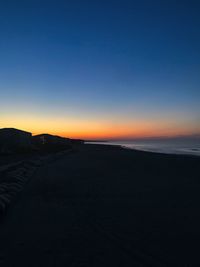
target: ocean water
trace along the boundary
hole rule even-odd
[[[200,156],[200,138],[198,138],[191,140],[184,139],[168,140],[170,139],[164,140],[152,140],[138,141],[140,140],[132,141],[117,141],[97,142],[91,142],[89,143],[97,144],[116,145],[124,147],[124,148],[133,149],[144,151],[156,152],[160,153],[171,154],[178,154],[193,155]]]

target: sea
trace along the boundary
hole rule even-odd
[[[176,154],[191,155],[200,156],[200,138],[188,139],[184,139],[180,138],[182,139],[166,139],[146,140],[122,141],[118,141],[88,142],[86,143],[94,144],[115,145],[120,146],[124,148],[137,150],[153,152],[169,154]]]

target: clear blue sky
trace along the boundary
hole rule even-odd
[[[0,6],[0,127],[8,127],[13,126],[36,132],[49,131],[73,136],[110,137],[117,130],[116,136],[159,135],[188,134],[200,134],[200,1],[169,0],[163,1],[96,0],[62,1],[31,1],[16,1],[2,0]]]

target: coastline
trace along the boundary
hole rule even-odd
[[[133,143],[119,142],[111,142],[107,141],[109,142],[87,142],[84,144],[102,145],[115,146],[119,146],[123,148],[128,149],[139,151],[157,153],[161,154],[176,155],[182,155],[195,156],[200,157],[200,146],[198,142],[198,144],[194,144],[199,148],[188,148],[190,147],[184,148],[180,148],[182,147],[177,148],[176,146],[169,149],[169,147],[165,145],[164,147],[163,147],[158,144],[154,143],[154,145],[153,147],[149,147],[146,143],[146,145],[138,145],[138,143],[132,142]]]
[[[172,155],[124,149],[118,146],[102,145],[82,145],[77,151],[63,156],[54,162],[50,162],[40,167],[11,206],[0,226],[0,256],[1,266],[35,266],[48,264],[48,266],[119,266],[119,261],[124,266],[194,266],[200,263],[198,250],[193,240],[200,241],[199,218],[200,189],[199,176],[200,159],[197,157],[181,155]]]

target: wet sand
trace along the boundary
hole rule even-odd
[[[0,223],[0,266],[28,267],[51,266],[110,266],[200,266],[199,248],[200,238],[200,217],[199,213],[200,201],[200,157],[167,155],[129,150],[118,147],[98,145],[84,145],[80,149],[57,160],[40,167],[9,209],[5,217]]]

